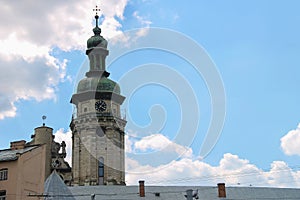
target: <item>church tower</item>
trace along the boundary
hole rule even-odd
[[[88,39],[86,54],[89,59],[89,70],[86,75],[78,84],[76,93],[72,97],[71,101],[76,107],[77,112],[73,117],[70,126],[72,133],[72,167],[73,181],[74,185],[125,185],[125,175],[124,130],[126,123],[125,119],[121,115],[120,107],[126,97],[121,95],[119,85],[115,82],[108,78],[109,74],[106,69],[105,59],[109,52],[107,49],[107,41],[101,35],[101,30],[98,26],[99,17],[96,12],[96,26],[93,30],[94,36]],[[95,11],[99,11],[96,6]]]

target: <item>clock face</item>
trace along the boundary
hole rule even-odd
[[[101,112],[105,111],[107,106],[106,107],[106,103],[102,100],[98,101],[95,103],[95,108],[96,110]]]

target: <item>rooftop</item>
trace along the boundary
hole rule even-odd
[[[34,149],[39,147],[41,145],[34,145],[26,147],[25,147],[22,149],[13,149],[15,150],[10,149],[0,150],[0,162],[5,161],[12,161],[17,160],[20,154],[23,154]]]
[[[68,188],[63,181],[59,176],[55,170],[54,170],[50,176],[49,176],[45,182],[44,189],[44,195],[46,195],[46,196],[45,200],[51,199],[62,200],[75,200]]]
[[[276,188],[254,187],[226,187],[226,198],[218,198],[218,186],[145,186],[145,197],[139,197],[139,186],[75,186],[69,188],[71,192],[77,200],[91,199],[91,195],[95,193],[95,199],[103,199],[108,200],[112,199],[117,200],[133,200],[137,199],[150,200],[182,200],[186,199],[185,194],[186,194],[186,190],[193,189],[194,191],[198,190],[198,196],[200,200],[218,200],[223,199],[230,200],[253,199],[259,200],[274,199],[283,199],[287,200],[292,199],[300,199],[300,189],[284,188]]]

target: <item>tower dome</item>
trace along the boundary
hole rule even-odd
[[[83,79],[78,83],[77,91],[78,95],[80,93],[91,91],[98,92],[109,92],[117,94],[120,94],[120,86],[115,82],[108,78],[104,77],[98,78],[100,77],[87,77]]]
[[[87,41],[87,49],[90,49],[94,47],[98,47],[107,48],[107,40],[106,40],[100,35],[101,33],[101,29],[102,28],[98,27],[98,22],[99,16],[97,15],[95,16],[96,22],[96,26],[93,30],[94,34],[94,36],[90,37]]]

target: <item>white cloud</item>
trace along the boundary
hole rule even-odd
[[[128,149],[126,156],[126,183],[129,185],[133,185],[137,184],[139,180],[145,180],[147,185],[215,185],[220,182],[224,182],[229,186],[260,186],[283,187],[300,187],[300,172],[290,167],[284,161],[275,161],[271,163],[269,170],[264,170],[251,163],[249,160],[240,158],[239,156],[229,153],[224,154],[218,165],[214,166],[209,164],[202,160],[196,159],[196,155],[193,154],[191,149],[187,157],[175,157],[167,163],[162,163],[158,165],[153,165],[153,157],[149,151],[161,151],[159,155],[164,156],[165,160],[172,157],[172,153],[177,152],[179,155],[185,148],[185,150],[190,148],[181,146],[171,141],[166,137],[160,134],[154,134],[152,135],[137,139],[137,137],[127,137],[126,142],[129,142]],[[142,157],[131,156],[133,154],[138,154],[141,152],[149,152]]]
[[[67,61],[58,59],[51,55],[53,48],[57,47],[64,51],[68,51],[76,49],[84,50],[86,47],[86,40],[93,35],[92,29],[94,25],[93,20],[93,14],[92,10],[98,1],[93,0],[87,1],[86,0],[74,1],[69,0],[63,1],[54,0],[52,1],[40,1],[32,3],[25,1],[20,2],[14,1],[6,1],[1,3],[0,12],[0,43],[1,47],[0,52],[0,68],[1,72],[0,77],[0,120],[9,117],[15,117],[17,110],[16,103],[20,100],[32,100],[41,101],[47,99],[56,99],[56,93],[58,84],[70,78],[66,74]],[[124,19],[123,13],[127,4],[127,0],[116,0],[112,1],[101,2],[101,12],[98,14],[103,14],[103,35],[109,38],[121,32],[122,24],[118,21]]]
[[[28,100],[33,99],[37,101],[41,101],[45,99],[55,99],[55,93],[57,84],[64,78],[66,61],[61,62],[54,58],[50,56],[42,56],[34,58],[34,61],[26,61],[24,57],[19,56],[15,56],[12,61],[7,61],[7,58],[0,54],[0,68],[1,72],[0,77],[0,91],[1,97],[0,101],[2,106],[0,108],[0,119],[7,117],[14,117],[17,110],[15,106],[15,102],[22,100]]]
[[[148,27],[153,23],[149,20],[146,20],[145,17],[140,16],[138,12],[139,11],[135,11],[133,14],[133,18],[134,16],[140,23],[141,24],[147,27]]]
[[[300,124],[298,124],[297,128],[294,130],[289,131],[287,134],[280,139],[281,143],[281,147],[283,151],[286,155],[300,155],[300,149],[299,151],[300,141]]]
[[[266,174],[267,178],[268,176],[269,184],[273,186],[273,185],[281,187],[299,187],[300,185],[299,183],[300,179],[300,171],[293,171],[285,162],[281,161],[275,161],[271,164],[271,168],[270,171]]]
[[[5,118],[6,117],[14,117],[16,114],[16,110],[17,110],[15,106],[8,98],[1,94],[0,95],[0,109],[1,107],[0,114],[0,120]]]
[[[60,142],[65,141],[66,145],[66,154],[67,152],[66,158],[65,158],[67,162],[71,165],[72,165],[72,139],[71,141],[72,135],[72,133],[69,129],[66,133],[63,128],[62,128],[58,130],[54,133],[55,139],[53,139],[57,142],[62,143]]]
[[[192,157],[192,149],[178,144],[170,140],[165,136],[161,134],[153,134],[149,136],[147,136],[134,143],[134,147],[136,151],[144,151],[144,152],[149,150],[152,151],[174,152],[179,156]]]
[[[171,142],[158,134],[152,136],[148,136],[139,140],[130,140],[128,136],[126,136],[126,179],[127,185],[136,185],[139,180],[145,180],[147,185],[215,185],[220,182],[225,182],[227,186],[260,186],[283,187],[300,187],[300,172],[290,167],[284,161],[275,161],[271,163],[269,170],[263,170],[252,164],[251,164],[249,160],[243,159],[236,155],[229,153],[224,154],[218,165],[216,166],[211,165],[202,160],[194,159],[197,156],[185,157],[175,159],[168,163],[157,166],[151,166],[152,160],[148,160],[147,164],[141,164],[139,160],[131,158],[130,156],[132,152],[137,151],[133,147],[145,150],[149,148],[159,150],[161,150],[161,146],[157,145],[149,145],[153,138],[157,139],[156,142],[160,139],[166,141],[161,143],[161,145],[170,144]],[[71,164],[71,154],[72,148],[71,131],[64,131],[63,129],[59,129],[54,135],[57,142],[65,141],[67,146],[67,156],[66,160]],[[174,144],[175,149],[178,147]],[[142,144],[138,142],[143,141]]]
[[[229,186],[260,186],[283,187],[299,187],[300,175],[299,177],[300,171],[293,171],[284,161],[275,161],[271,164],[271,168],[269,171],[265,171],[252,164],[250,164],[248,160],[242,159],[235,155],[228,153],[220,160],[219,166],[213,166],[208,164],[203,161],[186,158],[175,160],[166,165],[155,167],[148,165],[140,165],[137,161],[130,158],[126,158],[126,167],[127,171],[126,176],[126,184],[131,185],[138,184],[138,180],[145,180],[147,185],[215,185],[220,182],[224,182]]]
[[[133,142],[130,140],[128,135],[125,135],[125,152],[130,153],[134,152],[133,151],[133,147],[131,146],[133,146]]]

